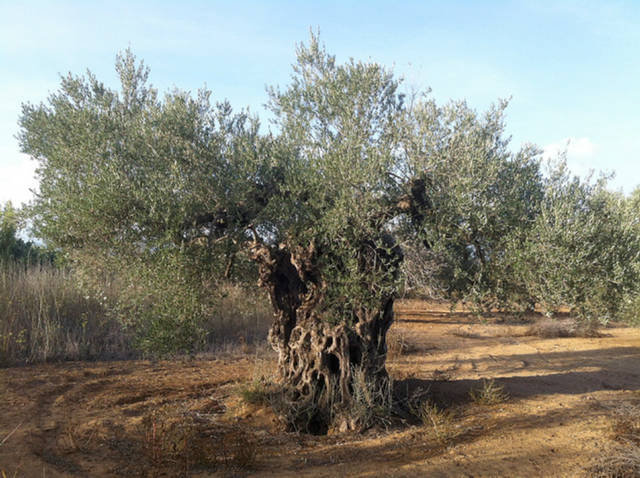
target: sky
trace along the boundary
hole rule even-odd
[[[616,174],[609,187],[629,194],[640,182],[640,0],[438,0],[334,0],[218,0],[153,1],[149,0],[0,0],[0,203],[11,200],[16,206],[29,201],[36,187],[35,162],[21,152],[15,136],[19,131],[18,121],[23,103],[40,104],[59,89],[61,75],[91,73],[114,90],[119,87],[114,67],[116,55],[128,48],[151,69],[150,82],[162,92],[174,87],[193,92],[206,86],[215,100],[229,100],[235,109],[247,108],[265,118],[266,86],[286,86],[290,80],[296,45],[309,40],[309,29],[318,30],[327,50],[343,63],[351,58],[384,64],[404,79],[405,88],[432,89],[431,95],[439,104],[461,99],[480,112],[501,99],[511,98],[505,117],[513,151],[529,141],[544,149],[546,157],[566,148],[571,171],[586,177],[590,171]]]

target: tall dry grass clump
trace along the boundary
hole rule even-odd
[[[216,306],[210,313],[208,318],[204,325],[207,336],[206,348],[210,351],[215,351],[222,346],[252,346],[266,341],[270,325],[273,318],[273,310],[265,294],[243,285],[227,283],[221,285],[218,291],[221,297]]]
[[[84,290],[72,271],[49,264],[26,265],[18,262],[0,263],[0,366],[51,361],[78,360],[111,360],[144,355],[144,351],[136,346],[136,331],[125,327],[126,319],[117,305],[120,300],[117,280],[111,281],[111,285],[102,289],[99,298],[95,293]],[[272,312],[266,297],[240,285],[226,284],[219,291],[221,298],[209,312],[201,326],[206,340],[190,352],[217,352],[223,347],[245,350],[265,341],[272,316]]]
[[[78,287],[71,272],[48,264],[28,265],[10,262],[0,264],[0,366],[47,361],[106,359],[119,358],[130,355],[131,349],[126,335],[117,319],[109,316],[103,302],[84,294]],[[110,300],[104,296],[103,301]]]

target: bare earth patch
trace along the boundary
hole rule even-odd
[[[266,351],[169,362],[129,361],[122,362],[47,364],[0,370],[0,475],[23,477],[179,476],[390,477],[577,477],[611,443],[619,404],[640,404],[640,329],[608,327],[600,338],[542,338],[525,335],[530,325],[506,323],[495,317],[480,322],[462,311],[450,314],[446,305],[404,300],[397,308],[400,319],[392,332],[402,340],[387,365],[399,391],[424,390],[430,401],[423,411],[423,422],[392,422],[387,429],[372,430],[365,433],[316,437],[284,432],[282,424],[268,409],[242,404],[242,391],[251,381],[258,382],[274,369],[273,356]],[[492,406],[473,401],[470,390],[481,390],[491,378],[506,396]]]

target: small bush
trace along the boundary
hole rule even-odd
[[[482,387],[476,388],[472,388],[469,393],[474,403],[481,405],[490,406],[505,402],[508,398],[508,394],[504,391],[504,387],[496,385],[494,379],[489,380],[483,379]]]
[[[240,389],[240,396],[245,403],[258,406],[266,406],[270,404],[271,396],[271,392],[269,389],[269,384],[264,381],[253,380]]]
[[[459,433],[454,414],[450,411],[440,409],[437,405],[430,401],[426,401],[419,405],[417,410],[417,414],[423,425],[427,427],[430,432],[430,436],[441,445],[445,445],[451,442]]]

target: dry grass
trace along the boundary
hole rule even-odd
[[[615,443],[603,450],[595,462],[585,470],[585,476],[596,478],[640,478],[640,404],[621,403],[611,409],[613,420],[611,431],[611,437]]]
[[[0,362],[0,366],[8,366],[17,364],[73,360],[110,360],[136,357],[141,354],[134,347],[131,335],[113,311],[118,300],[118,291],[112,285],[99,297],[83,290],[72,272],[59,269],[51,265],[26,266],[15,264],[0,264]],[[222,300],[203,326],[208,338],[202,349],[193,352],[218,352],[229,347],[247,352],[255,349],[256,345],[265,342],[272,315],[269,304],[264,295],[240,286],[227,285],[222,292]]]
[[[386,337],[388,358],[393,358],[402,356],[412,352],[414,348],[409,342],[407,336],[407,332],[396,324],[394,324],[388,332]]]
[[[20,468],[22,464],[22,458],[13,472],[15,473],[8,475],[4,468],[0,468],[0,472],[2,473],[2,478],[15,478],[19,476]],[[0,447],[4,445],[17,430],[23,425],[21,421],[15,428],[0,441]]]
[[[640,478],[640,446],[635,443],[628,443],[626,444],[618,444],[609,448],[601,454],[596,463],[588,468],[583,476],[591,478]]]
[[[628,403],[623,403],[614,408],[613,412],[614,416],[614,421],[612,427],[612,437],[615,441],[626,443],[630,442],[640,446],[640,404],[635,405]]]
[[[213,469],[222,466],[246,469],[251,468],[255,462],[258,448],[254,436],[242,427],[218,424],[214,425],[204,416],[175,406],[162,408],[144,417],[138,433],[142,458],[146,463],[146,467],[160,471],[165,471],[169,469],[179,470],[187,476],[193,469]]]
[[[48,265],[37,266],[3,265],[0,269],[0,359],[0,365],[63,360],[81,360],[121,358],[130,355],[130,344],[119,322],[108,316],[104,304],[110,299],[105,296],[102,303],[79,290],[71,273]]]
[[[273,316],[273,311],[266,295],[254,289],[236,285],[228,284],[223,286],[222,299],[203,328],[208,332],[207,347],[211,350],[216,350],[229,344],[241,348],[245,352],[251,352],[253,347],[257,344],[265,342]]]
[[[601,335],[594,327],[587,324],[583,324],[574,319],[562,319],[544,318],[533,324],[524,335],[546,338],[565,338],[574,337],[587,338],[600,337]]]
[[[462,327],[454,329],[448,331],[447,334],[450,335],[458,337],[472,339],[476,339],[483,338],[481,335],[474,333],[470,329],[464,330]]]

